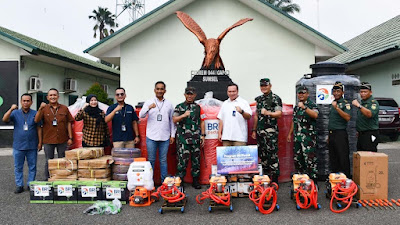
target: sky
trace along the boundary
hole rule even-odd
[[[23,0],[17,1],[7,0],[0,0],[0,26],[4,27],[74,53],[88,58],[95,59],[82,51],[99,41],[93,37],[93,27],[96,23],[88,18],[98,6],[106,7],[113,13],[120,12],[121,8],[116,7],[117,2],[124,2],[124,0]],[[293,2],[299,4],[301,8],[301,12],[292,15],[304,23],[312,27],[340,44],[400,14],[400,0],[394,0],[293,0]],[[167,0],[145,0],[145,9],[146,13],[165,2]],[[119,29],[130,23],[128,12],[124,12],[118,17]]]

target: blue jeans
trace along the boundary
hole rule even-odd
[[[36,175],[37,153],[37,149],[27,150],[19,150],[13,149],[14,165],[15,180],[16,186],[20,186],[23,187],[24,185],[23,172],[24,163],[26,158],[28,166],[29,171],[27,185],[28,185],[28,187],[30,182],[35,180]]]
[[[168,173],[167,162],[167,156],[169,145],[169,140],[163,141],[155,141],[146,137],[146,143],[148,155],[148,159],[150,162],[154,172],[154,166],[156,159],[157,149],[158,147],[159,153],[160,168],[161,176],[161,182],[163,182]]]

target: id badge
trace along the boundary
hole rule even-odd
[[[126,130],[126,126],[127,125],[123,124],[121,126],[121,131],[125,132]]]
[[[52,123],[53,126],[57,126],[57,119],[55,118]]]
[[[232,116],[235,117],[236,115],[236,111],[234,111],[236,110],[232,111]]]
[[[28,124],[26,122],[23,126],[23,130],[26,131],[28,131]]]
[[[157,121],[162,121],[162,116],[163,115],[159,114],[157,116]]]

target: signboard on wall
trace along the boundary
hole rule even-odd
[[[334,99],[334,96],[333,96],[331,91],[333,87],[333,85],[316,85],[316,104],[331,104]]]
[[[18,88],[18,61],[0,61],[0,118],[2,118],[4,114],[8,111],[12,104],[15,104],[19,105]],[[5,125],[9,126],[10,124],[3,123],[0,119],[0,127]]]

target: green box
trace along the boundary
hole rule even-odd
[[[100,181],[77,181],[78,197],[77,196],[78,204],[91,204],[97,201],[98,200],[102,200],[102,192],[101,188],[102,186],[102,182]]]
[[[53,184],[52,182],[44,181],[31,181],[29,187],[30,185],[30,203],[53,203],[53,197],[54,199],[53,192]]]
[[[122,204],[126,204],[129,198],[129,192],[127,188],[127,181],[106,181],[102,182],[102,188],[103,200],[113,201],[116,198],[120,200]]]
[[[54,197],[54,203],[57,204],[76,204],[77,202],[77,193],[78,195],[77,186],[77,182],[75,181],[54,181],[53,183]]]

